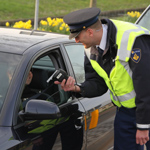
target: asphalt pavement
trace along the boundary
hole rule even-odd
[[[115,107],[110,108],[112,109],[107,110],[106,109],[107,113],[105,112],[104,118],[102,117],[100,117],[104,115],[102,114],[101,113],[99,120],[100,122],[96,128],[96,130],[94,130],[90,131],[90,137],[88,134],[88,145],[87,150],[113,150],[114,136],[114,131],[113,133],[114,125],[114,121],[116,109]],[[104,119],[105,121],[102,120]]]

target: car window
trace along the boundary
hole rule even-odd
[[[2,107],[2,105],[3,103],[7,94],[7,93],[9,86],[11,83],[15,70],[20,61],[21,56],[17,55],[10,54],[4,53],[0,53],[0,86],[1,84],[0,89],[0,111]]]
[[[70,59],[71,63],[73,67],[74,72],[76,77],[77,83],[80,83],[84,81],[85,79],[84,64],[84,47],[85,46],[81,45],[73,44],[75,45],[71,44],[73,45],[65,45],[66,50]]]
[[[148,29],[149,31],[150,29],[150,6],[148,10],[147,8],[147,12],[146,10],[141,17],[137,20],[136,24],[138,24]]]
[[[55,71],[56,70],[51,58],[49,57],[51,56],[47,55],[37,59],[32,66],[26,80],[25,87],[24,89],[21,97],[22,101],[22,106],[24,109],[26,105],[29,100],[34,99],[39,99],[53,102],[57,104],[58,106],[63,104],[67,102],[68,102],[69,99],[70,101],[68,93],[63,91],[58,85],[54,84],[54,81],[46,82]]]

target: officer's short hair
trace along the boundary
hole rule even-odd
[[[99,29],[102,25],[100,20],[99,19],[96,23],[92,24],[89,28],[95,29]]]

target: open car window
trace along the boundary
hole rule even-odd
[[[59,85],[54,84],[54,81],[52,80],[49,82],[47,82],[47,81],[51,75],[55,72],[56,69],[52,59],[51,58],[49,54],[46,55],[37,59],[32,66],[28,75],[23,92],[21,97],[22,101],[22,106],[24,109],[26,105],[29,100],[34,99],[39,99],[48,101],[56,103],[59,106],[70,101],[69,93],[62,90]]]

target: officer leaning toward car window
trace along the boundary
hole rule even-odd
[[[150,66],[149,68],[150,60],[150,31],[147,30],[131,23],[124,22],[115,20],[105,19],[99,20],[100,9],[96,8],[87,8],[72,12],[64,17],[64,22],[69,25],[70,29],[70,34],[69,39],[75,38],[76,43],[81,43],[84,45],[86,54],[84,59],[85,59],[84,66],[85,64],[85,82],[81,83],[81,85],[76,85],[73,77],[69,77],[65,85],[65,79],[61,83],[55,80],[55,84],[61,84],[62,89],[65,91],[71,91],[78,92],[81,96],[86,97],[94,97],[103,95],[109,88],[111,99],[112,101],[117,108],[115,120],[114,125],[114,150],[136,150],[143,149],[145,144],[147,145],[147,149],[150,150],[149,138],[150,118]]]

